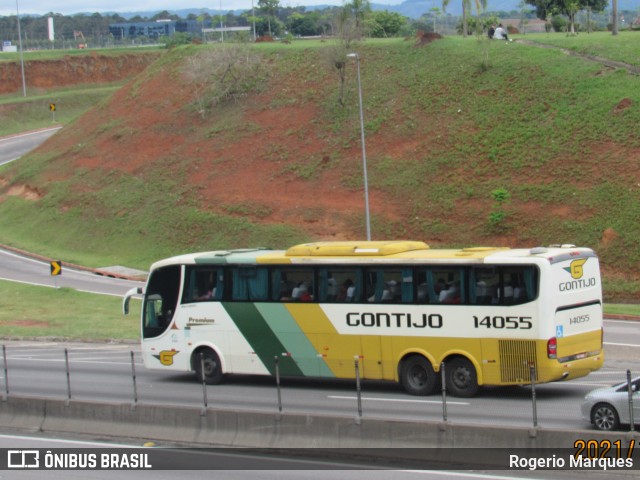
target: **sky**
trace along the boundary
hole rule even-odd
[[[20,14],[38,14],[42,15],[51,12],[67,15],[78,13],[93,13],[147,11],[178,10],[188,8],[208,8],[216,11],[221,8],[225,10],[250,9],[252,5],[252,0],[120,0],[17,0],[17,3],[10,1],[5,1],[0,4],[0,16],[16,15],[16,3]],[[342,5],[344,0],[280,0],[281,5],[287,7],[322,5]],[[374,3],[390,5],[402,3],[403,0],[379,0]],[[253,0],[257,7],[258,0]]]

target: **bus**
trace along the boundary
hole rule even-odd
[[[441,388],[442,378],[447,392],[458,397],[474,397],[481,386],[520,385],[574,379],[600,369],[604,362],[602,290],[598,257],[591,249],[565,245],[519,249],[480,247],[453,249],[433,249],[421,241],[307,242],[282,251],[263,248],[213,251],[172,257],[152,264],[145,288],[133,289],[124,296],[123,309],[127,313],[131,296],[141,293],[141,345],[145,367],[175,372],[192,372],[209,384],[218,384],[226,374],[274,375],[277,361],[280,376],[387,380],[400,383],[410,395],[428,395]]]

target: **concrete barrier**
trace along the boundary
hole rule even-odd
[[[623,432],[605,433],[588,430],[578,432],[542,428],[496,427],[484,425],[465,425],[441,422],[407,421],[346,417],[225,410],[175,406],[116,404],[85,401],[70,401],[18,396],[10,396],[0,403],[0,428],[45,432],[51,434],[83,434],[101,438],[124,439],[130,442],[142,444],[149,441],[190,446],[295,449],[309,448],[330,449],[377,449],[376,455],[396,455],[402,449],[401,455],[411,455],[412,449],[429,448],[478,448],[487,447],[516,449],[521,448],[573,448],[576,439],[608,440],[612,442],[619,439],[626,446],[632,438],[640,441],[640,434]]]

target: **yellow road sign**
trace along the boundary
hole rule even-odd
[[[51,261],[50,264],[51,276],[54,276],[61,275],[62,269],[62,262],[60,261]]]
[[[51,112],[52,110],[52,112],[56,110],[56,104],[54,103],[50,103],[49,108]]]

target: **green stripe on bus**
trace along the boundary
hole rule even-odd
[[[275,358],[276,354],[280,358],[279,365],[280,374],[290,376],[302,376],[303,374],[300,369],[290,357],[282,357],[282,353],[287,351],[284,346],[266,322],[264,318],[253,303],[249,302],[222,302],[223,306],[242,334],[251,346],[264,365],[272,375],[275,374]]]
[[[276,335],[285,348],[287,353],[291,355],[296,364],[302,371],[305,376],[324,377],[336,377],[326,364],[323,358],[319,357],[318,352],[310,341],[305,333],[300,327],[284,304],[274,303],[259,303],[256,307],[271,329]]]

